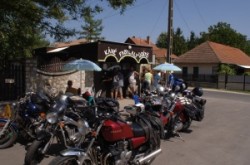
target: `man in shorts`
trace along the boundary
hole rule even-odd
[[[136,93],[138,88],[137,84],[136,77],[139,76],[139,73],[135,71],[133,67],[131,67],[131,71],[129,75],[130,75],[129,78],[129,85],[127,90],[132,97],[135,93],[135,91]]]

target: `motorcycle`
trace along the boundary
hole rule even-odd
[[[191,90],[192,91],[188,90],[183,91],[183,96],[184,96],[191,101],[191,104],[186,104],[185,106],[185,110],[187,114],[188,112],[188,117],[189,115],[191,119],[195,121],[202,121],[204,119],[205,109],[206,99],[202,98],[203,94],[203,89],[200,87],[196,87]]]
[[[89,127],[86,127],[85,135],[85,139],[80,148],[73,148],[62,151],[60,155],[53,159],[49,164],[51,165],[74,164],[86,165],[109,164],[123,165],[128,164],[149,164],[161,153],[160,142],[161,143],[159,130],[151,123],[150,119],[146,113],[144,113],[143,104],[136,106],[129,106],[124,108],[131,113],[131,117],[125,121],[125,120],[120,117],[119,113],[119,109],[115,100],[103,98],[100,100],[96,100],[97,104],[92,111],[85,111],[91,114],[85,114],[86,118],[84,120],[89,123]]]
[[[206,99],[200,97],[203,95],[203,91],[201,87],[195,87],[192,91],[188,90],[186,86],[181,88],[177,86],[174,91],[172,90],[168,90],[161,86],[158,86],[157,91],[153,91],[149,92],[149,91],[144,92],[144,94],[141,98],[141,102],[145,104],[147,111],[153,111],[158,112],[164,124],[164,128],[165,138],[168,138],[172,136],[176,135],[180,136],[178,132],[183,131],[187,131],[191,125],[193,120],[197,121],[201,121],[204,117],[204,113],[206,101]]]
[[[33,93],[35,92],[28,92],[25,96],[21,98],[16,102],[12,105],[14,112],[12,116],[8,118],[0,118],[0,149],[2,149],[10,147],[16,142],[18,138],[20,138],[26,142],[29,142],[33,140],[36,136],[36,135],[40,130],[43,124],[43,122],[45,118],[45,114],[49,107],[50,107],[51,101],[51,100],[45,93],[41,92]]]
[[[39,133],[36,138],[32,143],[27,150],[24,161],[26,165],[32,165],[39,164],[47,154],[50,148],[56,139],[56,144],[64,148],[76,147],[81,145],[83,138],[82,134],[84,134],[86,122],[80,118],[82,118],[81,114],[84,109],[87,105],[87,101],[86,103],[85,100],[75,101],[69,96],[65,95],[61,95],[54,103],[46,115],[46,121],[43,129]],[[81,105],[81,109],[79,108]]]

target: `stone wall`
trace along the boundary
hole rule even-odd
[[[45,72],[38,70],[36,66],[37,66],[36,59],[28,59],[30,60],[26,60],[26,88],[26,92],[32,91],[36,91],[41,89],[45,89],[48,85],[49,83],[52,88],[53,88],[53,92],[57,93],[61,91],[62,92],[64,93],[66,89],[68,80],[72,80],[73,82],[73,87],[77,88],[81,88],[82,93],[88,90],[91,90],[91,86],[93,82],[93,72],[77,71],[73,71],[63,72],[57,73],[59,72],[51,73]],[[80,80],[82,80],[82,84],[81,85]]]

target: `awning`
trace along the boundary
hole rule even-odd
[[[237,65],[243,68],[250,69],[250,65]]]
[[[63,50],[69,48],[67,47],[60,47],[62,48],[58,48],[51,50],[47,51],[47,53],[54,53],[59,52]]]

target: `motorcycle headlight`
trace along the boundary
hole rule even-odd
[[[51,124],[55,124],[57,122],[58,118],[58,114],[54,112],[51,112],[47,114],[46,117],[47,121]]]

